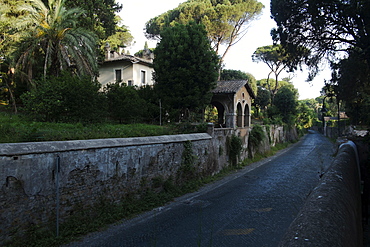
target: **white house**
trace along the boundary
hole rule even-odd
[[[98,81],[104,86],[109,83],[119,82],[123,82],[130,86],[137,86],[139,87],[149,85],[153,85],[154,83],[152,76],[154,71],[151,57],[141,58],[130,55],[124,54],[120,54],[107,50],[105,59],[104,63],[100,66],[99,73]]]

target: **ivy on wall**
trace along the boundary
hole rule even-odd
[[[233,136],[227,137],[226,142],[227,150],[227,154],[229,157],[230,162],[233,166],[237,165],[238,161],[239,157],[240,159],[240,154],[243,148],[242,141],[240,138],[235,135],[231,135]]]

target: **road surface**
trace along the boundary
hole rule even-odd
[[[170,204],[156,209],[119,225],[113,226],[106,231],[91,234],[79,242],[71,243],[69,247],[88,246],[110,247],[119,246],[124,247],[161,246],[179,247],[184,246],[246,246],[251,247],[276,246],[299,211],[310,192],[319,181],[319,174],[325,171],[332,161],[333,145],[329,140],[316,132],[312,131],[299,142],[275,156],[253,164],[238,172],[229,176],[222,180],[207,186],[197,192],[178,198]]]

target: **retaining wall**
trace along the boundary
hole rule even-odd
[[[196,162],[197,173],[210,174],[218,172],[227,162],[226,152],[220,154],[218,145],[223,145],[214,141],[210,135],[203,133],[197,134],[133,138],[54,142],[0,144],[0,242],[30,226],[55,221],[57,177],[59,178],[60,206],[60,218],[64,218],[73,213],[76,205],[87,207],[92,205],[101,197],[114,201],[120,201],[126,194],[136,192],[144,183],[149,187],[153,179],[160,177],[165,180],[176,174],[181,164],[184,142],[191,141],[193,154],[197,157]],[[58,158],[60,162],[60,169],[58,174],[56,167]]]
[[[353,141],[340,146],[338,153],[332,165],[324,175],[319,184],[311,193],[297,217],[293,222],[279,246],[285,247],[320,246],[329,246],[356,247],[363,246],[362,229],[360,178],[360,174],[357,149]]]
[[[77,204],[80,211],[89,207],[102,198],[114,202],[120,202],[126,195],[134,193],[145,186],[150,187],[155,179],[159,178],[165,181],[170,177],[176,177],[181,166],[185,143],[190,141],[192,145],[192,154],[196,157],[195,164],[196,173],[203,175],[211,175],[215,174],[228,165],[227,146],[227,137],[235,134],[242,138],[245,150],[247,150],[249,129],[215,129],[210,125],[207,133],[150,137],[109,139],[54,142],[22,143],[0,144],[0,242],[19,234],[32,225],[42,225],[48,222],[56,222],[57,194],[57,186],[60,197],[59,211],[61,221],[75,212]],[[274,143],[282,141],[284,136],[282,128],[274,127],[270,134]],[[241,159],[247,158],[249,154],[245,151],[241,154]],[[269,146],[268,142],[260,145]]]

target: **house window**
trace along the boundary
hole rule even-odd
[[[144,84],[146,83],[146,71],[143,71],[142,69],[141,74],[141,83]]]
[[[122,80],[122,73],[121,69],[116,69],[115,72],[115,81],[117,82],[121,82]]]
[[[128,86],[133,86],[133,81],[132,80],[128,80]]]

